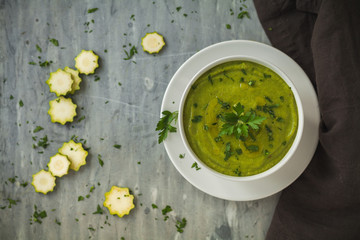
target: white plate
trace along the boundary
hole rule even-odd
[[[197,171],[191,167],[195,161],[187,151],[181,139],[179,131],[175,133],[170,133],[164,143],[167,152],[172,162],[181,175],[194,186],[206,193],[222,199],[237,201],[248,201],[263,198],[274,194],[282,190],[289,185],[299,177],[309,163],[316,149],[318,141],[318,130],[320,118],[317,96],[309,79],[299,65],[288,56],[282,52],[268,45],[252,41],[240,40],[235,40],[220,43],[210,46],[200,51],[188,59],[178,70],[174,75],[169,84],[165,93],[162,104],[161,112],[165,110],[174,111],[178,110],[182,94],[188,83],[197,72],[210,63],[217,59],[233,55],[245,55],[257,57],[272,63],[288,76],[293,82],[301,98],[304,110],[304,131],[298,147],[292,158],[280,169],[275,173],[264,178],[252,181],[240,182],[236,182],[223,179],[217,177],[208,170],[203,168]],[[185,153],[185,158],[182,159],[178,156]]]

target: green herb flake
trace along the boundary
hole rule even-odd
[[[254,80],[252,80],[248,82],[249,87],[250,86],[254,86],[256,81]]]
[[[171,206],[167,205],[163,210],[162,208],[162,214],[165,215],[170,212],[172,211],[172,210]]]
[[[269,27],[268,30],[271,31],[274,29],[271,27]]]
[[[239,148],[234,151],[239,155],[241,155],[243,153],[241,148]]]
[[[248,11],[243,11],[239,13],[237,17],[239,19],[243,19],[245,17],[249,19],[250,19],[250,15],[249,15]]]
[[[176,11],[179,12],[182,8],[183,7],[180,6],[176,7]]]
[[[9,203],[8,208],[12,208],[13,205],[17,205],[18,202],[20,202],[20,200],[16,200],[9,198],[7,198],[8,202]]]
[[[122,86],[122,83],[120,82],[117,83],[119,84],[117,85]]]
[[[221,119],[224,123],[220,131],[219,136],[220,137],[223,135],[232,135],[234,134],[237,139],[243,138],[247,138],[249,134],[249,128],[253,130],[258,130],[260,125],[267,117],[257,116],[253,110],[246,112],[245,113],[244,106],[239,103],[233,106],[233,112],[224,114],[224,115]]]
[[[45,128],[40,127],[42,126],[37,126],[33,131],[33,133],[36,133],[44,129]]]
[[[103,167],[104,163],[102,159],[100,154],[98,154],[98,160],[101,167]]]
[[[59,221],[55,218],[55,223],[59,225],[60,226],[61,226],[61,222]]]
[[[231,29],[231,25],[230,24],[226,24],[226,28],[229,29]]]
[[[34,62],[32,61],[27,63],[30,65],[38,65]]]
[[[184,159],[185,157],[185,153],[183,154],[179,154],[179,157],[180,159]]]
[[[19,106],[22,107],[24,106],[24,104],[22,100],[19,101]]]
[[[122,146],[118,144],[113,145],[114,148],[121,149]]]
[[[88,194],[84,197],[89,198],[90,198],[90,194]]]
[[[176,223],[177,232],[182,233],[183,233],[185,226],[186,228],[187,221],[184,217],[180,222],[179,219]]]
[[[204,130],[207,131],[208,131],[209,127],[205,124],[203,127]]]
[[[59,43],[57,39],[55,39],[53,38],[48,40],[55,46],[59,46]]]
[[[51,66],[49,65],[53,62],[52,61],[48,62],[50,61],[45,61],[43,62],[39,61],[40,68],[41,67],[46,67]]]
[[[47,214],[45,210],[42,211],[38,210],[36,205],[34,205],[34,212],[32,217],[34,217],[31,220],[40,224],[42,223],[42,218],[43,220],[46,216],[47,218]]]
[[[91,231],[96,231],[94,228],[90,226],[90,227],[87,228]]]
[[[82,196],[78,196],[78,201],[83,201],[85,198]]]
[[[16,177],[12,177],[14,178],[8,178],[8,181],[11,183],[15,183],[16,181]]]
[[[197,162],[194,162],[191,167],[191,168],[195,168],[196,170],[197,171],[201,169],[200,166],[199,168]]]
[[[28,182],[23,182],[19,184],[21,185],[20,186],[24,187],[25,188],[28,184]]]
[[[256,145],[248,145],[250,146],[246,146],[246,149],[250,151],[251,152],[255,152],[259,151],[259,147]]]
[[[194,123],[198,123],[201,122],[202,118],[204,118],[200,115],[196,115],[198,116],[194,116],[194,118],[190,120]]]
[[[48,141],[47,135],[45,135],[42,139],[41,137],[37,144],[37,147],[43,147],[45,150],[49,144]]]
[[[97,11],[99,9],[97,8],[90,8],[92,9],[88,9],[87,13],[93,13]]]
[[[94,81],[96,82],[100,80],[100,77],[96,75]]]
[[[37,51],[41,53],[42,51],[41,47],[37,44],[36,43],[36,47]]]
[[[128,60],[132,59],[134,55],[138,53],[138,52],[135,46],[133,46],[130,50],[130,52],[127,52],[124,48],[124,51],[127,57],[122,59],[127,60]]]
[[[224,152],[225,156],[224,160],[227,161],[231,156],[232,155],[230,142],[227,142],[225,147],[225,151]]]
[[[177,128],[171,125],[173,121],[176,124],[178,117],[178,111],[172,112],[168,111],[164,111],[163,110],[162,115],[164,115],[159,121],[157,124],[156,129],[156,131],[160,131],[158,135],[158,142],[159,144],[165,140],[167,138],[168,132],[176,132]]]
[[[10,95],[9,99],[10,97],[10,100],[14,99],[13,95]]]
[[[155,209],[159,208],[158,207],[156,204],[152,204],[152,208]]]
[[[97,205],[97,209],[94,213],[93,211],[93,214],[103,214],[104,211],[103,210],[100,206],[101,205]]]

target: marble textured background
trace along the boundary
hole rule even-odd
[[[171,78],[184,61],[203,48],[222,41],[237,39],[246,39],[269,43],[257,17],[252,1],[245,1],[251,19],[237,19],[243,1],[188,0],[182,1],[149,0],[119,1],[76,1],[0,0],[0,208],[0,235],[0,239],[122,239],[223,239],[264,239],[279,195],[255,201],[235,202],[218,199],[201,192],[185,180],[172,165],[162,144],[158,145],[155,127],[159,119],[162,97]],[[95,75],[83,76],[82,88],[71,98],[78,106],[78,116],[73,123],[64,126],[52,123],[47,113],[49,101],[55,98],[46,84],[49,73],[65,66],[74,67],[74,57],[83,49],[92,49],[101,57],[100,66]],[[49,157],[55,154],[63,142],[68,142],[73,134],[86,141],[86,147],[90,148],[86,165],[57,180],[55,191],[45,196],[35,192],[30,184],[33,174],[46,167]],[[112,185],[129,187],[135,195],[135,209],[127,216],[121,219],[112,215],[104,208],[104,215],[93,214]],[[145,32],[160,32],[166,39],[166,46],[156,57],[143,52],[140,44]],[[35,205],[48,213],[42,224],[36,223],[30,224]],[[48,137],[50,145],[45,149],[33,147],[35,136],[38,140],[44,136]],[[125,61],[124,49],[129,51],[129,44],[137,47],[138,52],[131,61]],[[181,234],[176,231],[175,222],[181,218],[187,218],[187,225]],[[54,62],[49,66],[30,65],[31,60],[38,63],[39,58]],[[165,222],[161,210],[168,204],[173,210]],[[58,47],[49,42],[52,37],[60,42]],[[33,134],[35,126],[41,126],[45,129]],[[98,163],[99,153],[104,161],[103,168]],[[83,201],[78,201],[78,196],[91,195]],[[9,199],[16,200],[16,204],[9,208]],[[86,13],[90,8],[99,8],[95,13]],[[113,148],[114,143],[122,145],[121,149]],[[25,188],[20,184],[25,182],[30,183]],[[159,209],[153,209],[151,204],[156,204]],[[24,104],[23,108],[18,104],[21,99]],[[88,193],[93,184],[96,189]],[[36,45],[42,48],[41,54],[37,49]],[[231,24],[231,29],[226,28],[226,24]],[[14,184],[8,179],[15,178]],[[101,80],[95,81],[97,75]],[[78,121],[84,115],[84,120]]]

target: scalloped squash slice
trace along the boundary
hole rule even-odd
[[[131,210],[136,206],[133,204],[134,196],[129,193],[129,189],[127,188],[121,188],[113,185],[110,191],[105,193],[105,200],[103,204],[103,205],[109,209],[110,214],[115,215],[115,214],[119,216],[120,218],[124,216],[124,215],[128,215]]]
[[[160,50],[165,46],[165,42],[163,36],[156,32],[151,32],[153,33],[147,33],[142,39],[141,46],[142,44],[143,50],[144,51],[150,53],[150,54],[159,53]]]
[[[42,169],[42,170],[37,173],[33,175],[32,174],[33,180],[31,184],[34,186],[36,192],[40,192],[44,194],[46,194],[49,192],[53,191],[54,187],[56,186],[55,182],[56,178],[49,172]]]
[[[49,78],[46,82],[49,86],[51,92],[55,93],[58,96],[66,95],[68,93],[72,90],[73,80],[70,73],[67,72],[61,69],[59,69],[55,72],[50,73],[50,77]]]
[[[72,139],[68,142],[63,144],[63,146],[57,151],[62,154],[66,156],[69,160],[71,164],[70,165],[70,169],[77,171],[78,171],[80,167],[86,164],[86,158],[88,154],[88,152],[83,148],[81,143],[75,143]]]
[[[88,74],[92,74],[94,73],[96,68],[99,67],[98,60],[99,57],[91,50],[87,51],[88,50],[82,50],[79,55],[75,58],[75,66],[79,71],[80,73],[88,75]]]
[[[74,117],[76,116],[76,111],[77,105],[73,103],[71,99],[70,98],[66,98],[62,96],[58,98],[50,101],[49,103],[50,107],[48,111],[49,116],[50,115],[52,123],[53,122],[57,122],[63,125],[67,122],[72,122]]]

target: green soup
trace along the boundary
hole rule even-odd
[[[186,136],[189,144],[193,151],[204,164],[220,173],[233,176],[249,176],[264,172],[279,162],[286,154],[290,148],[297,133],[298,121],[297,106],[291,88],[273,71],[266,67],[253,62],[245,61],[232,61],[216,66],[200,76],[192,86],[185,101],[183,116],[183,122]],[[246,128],[238,135],[236,128],[226,134],[221,130],[227,129],[231,130],[232,124]],[[256,118],[263,120],[252,128],[251,120],[256,123]],[[239,118],[234,120],[230,118],[236,113]],[[243,112],[236,110],[238,105],[242,106]],[[247,117],[248,121],[240,121]]]

